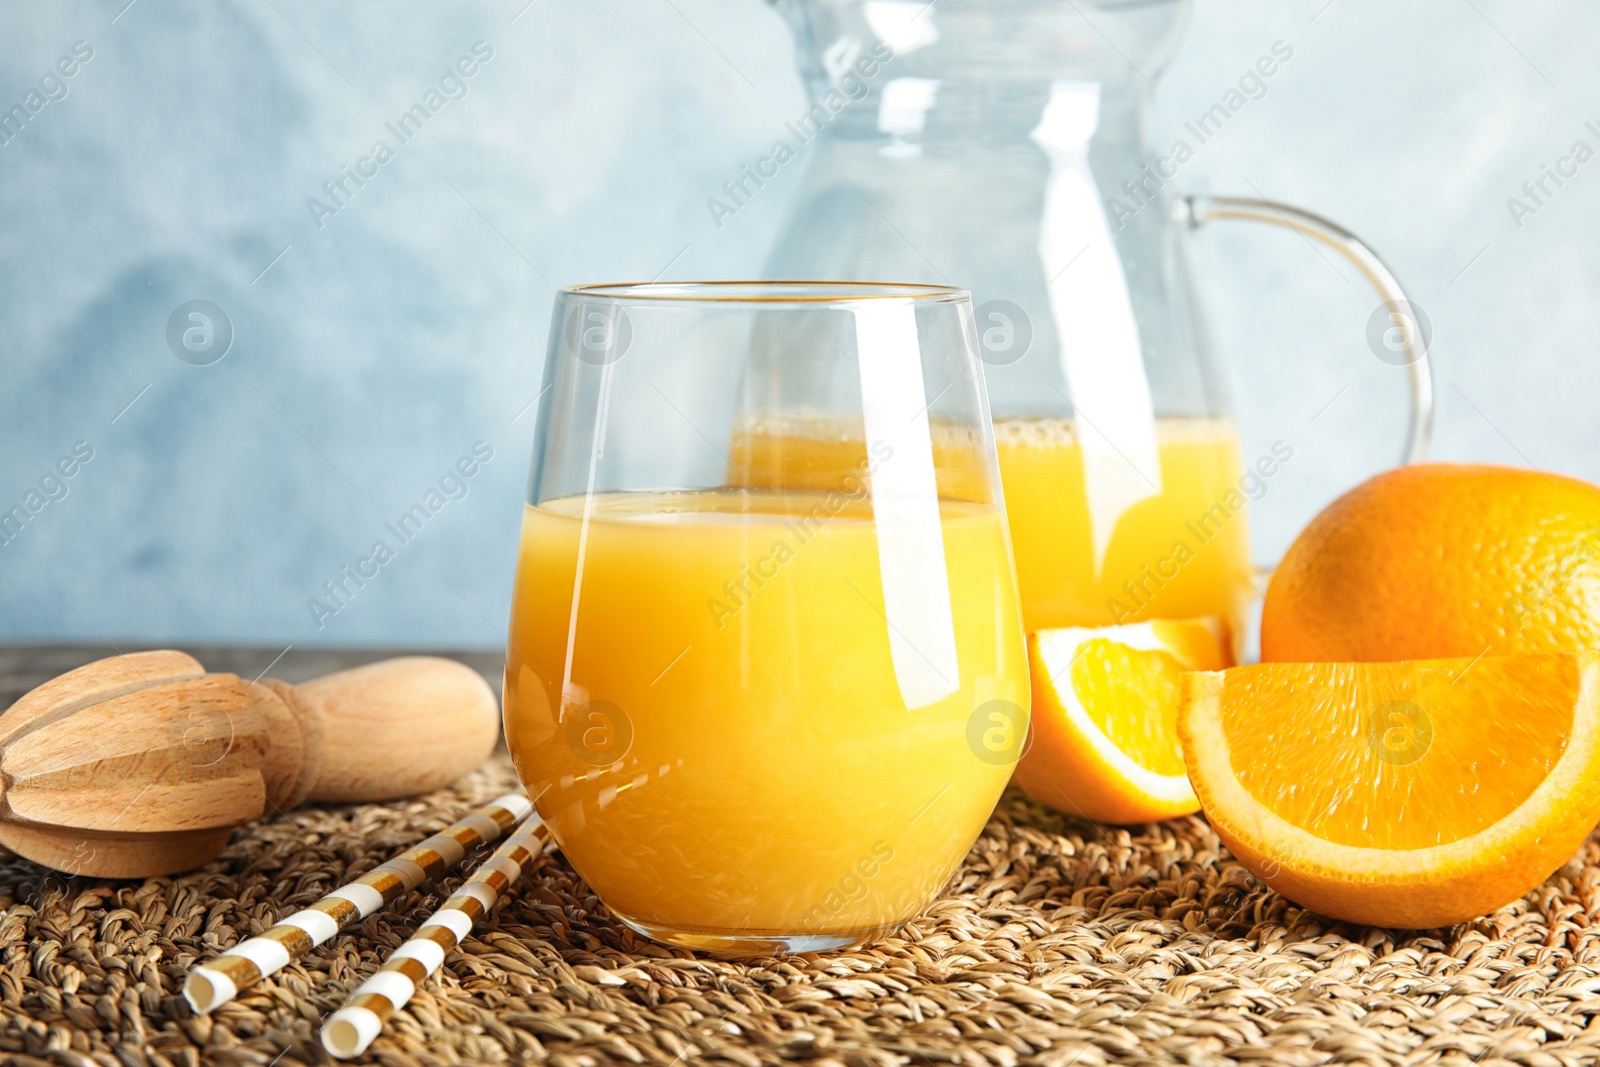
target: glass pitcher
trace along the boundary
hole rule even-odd
[[[1345,229],[1301,209],[1260,199],[1186,196],[1179,191],[1182,164],[1231,114],[1228,97],[1165,152],[1146,144],[1143,116],[1158,74],[1175,50],[1191,0],[770,0],[790,21],[812,107],[788,127],[785,142],[807,145],[799,194],[766,264],[766,277],[947,283],[971,289],[1027,629],[1213,615],[1228,624],[1237,655],[1258,583],[1249,553],[1245,510],[1292,451],[1285,442],[1246,463],[1198,311],[1186,248],[1188,232],[1221,218],[1244,219],[1288,227],[1351,261],[1378,291],[1388,317],[1375,316],[1379,356],[1407,372],[1412,407],[1402,463],[1422,458],[1431,431],[1432,389],[1425,334],[1404,292],[1380,258]],[[1293,50],[1282,42],[1256,65],[1238,97],[1265,83]],[[785,369],[785,389],[796,392],[793,365]]]

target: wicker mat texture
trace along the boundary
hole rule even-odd
[[[661,949],[618,925],[558,853],[548,853],[391,1022],[366,1059],[390,1065],[545,1061],[558,1067],[703,1062],[860,1067],[935,1064],[1078,1067],[1106,1064],[1596,1064],[1600,1054],[1600,844],[1592,838],[1576,858],[1524,900],[1474,924],[1417,934],[1353,927],[1312,916],[1261,885],[1230,858],[1201,817],[1123,831],[1056,814],[1009,792],[945,894],[898,934],[855,951],[728,962]],[[105,1065],[332,1063],[317,1039],[320,1022],[461,880],[460,870],[398,901],[208,1017],[194,1017],[179,994],[186,971],[514,785],[504,753],[455,788],[406,804],[306,809],[241,830],[218,860],[197,873],[136,883],[65,879],[19,859],[0,861],[0,1062]]]
[[[852,952],[726,962],[659,949],[619,925],[558,854],[548,854],[391,1023],[368,1057],[387,1064],[547,1061],[558,1067],[724,1061],[744,1067],[801,1060],[821,1067],[956,1063],[983,1065],[1434,1063],[1595,1064],[1600,1052],[1600,950],[1600,848],[1595,844],[1527,899],[1474,925],[1414,935],[1320,921],[1264,888],[1230,858],[1200,817],[1125,832],[1066,818],[1009,793],[945,895],[897,935]],[[460,880],[459,873],[410,895],[205,1019],[192,1015],[178,993],[188,966],[255,932],[515,784],[504,754],[454,789],[405,805],[303,810],[241,831],[218,861],[196,874],[132,884],[62,878],[15,859],[0,866],[1,1048],[18,1064],[279,1064],[331,1062],[316,1039],[320,1021]]]

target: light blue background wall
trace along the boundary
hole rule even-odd
[[[800,169],[794,166],[719,231],[704,202],[803,108],[786,27],[758,0],[557,0],[428,4],[119,0],[41,5],[9,0],[0,5],[0,107],[10,108],[80,39],[95,54],[0,154],[0,506],[17,503],[78,440],[95,455],[0,554],[0,638],[486,646],[501,644],[546,325],[554,287],[596,279],[754,275]],[[1277,39],[1292,42],[1296,58],[1183,171],[1192,187],[1292,199],[1342,220],[1381,249],[1432,318],[1440,389],[1436,456],[1531,464],[1600,479],[1594,341],[1600,322],[1600,160],[1589,164],[1519,229],[1505,201],[1571,146],[1600,115],[1600,11],[1576,1],[1201,0],[1184,50],[1160,88],[1153,134],[1164,145]],[[1276,552],[1319,505],[1399,452],[1402,380],[1366,350],[1370,293],[1288,234],[1242,227],[1203,233],[1196,249],[1252,453],[1283,437],[1297,456],[1256,511],[1261,556]],[[305,604],[481,440],[494,456],[349,606],[317,628]],[[494,54],[411,142],[319,230],[305,205],[481,39]],[[192,298],[220,304],[236,330],[227,358],[204,368],[178,361],[165,342],[168,315]]]

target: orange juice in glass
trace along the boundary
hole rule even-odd
[[[524,515],[505,689],[507,738],[520,775],[571,863],[620,919],[662,942],[729,953],[817,949],[853,944],[903,923],[936,896],[978,835],[1009,777],[1025,734],[1029,691],[1020,613],[981,382],[962,337],[965,293],[940,287],[749,283],[570,289],[559,298],[529,504]]]

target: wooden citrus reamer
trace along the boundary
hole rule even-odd
[[[65,673],[27,693],[0,717],[0,844],[33,861],[73,875],[123,878],[161,875],[203,866],[224,847],[236,826],[313,801],[344,803],[388,800],[438,789],[482,764],[499,737],[499,708],[492,690],[478,673],[458,662],[432,657],[402,657],[348,670],[296,686],[269,678],[249,683],[231,674],[209,674],[194,657],[170,649],[110,657]]]

